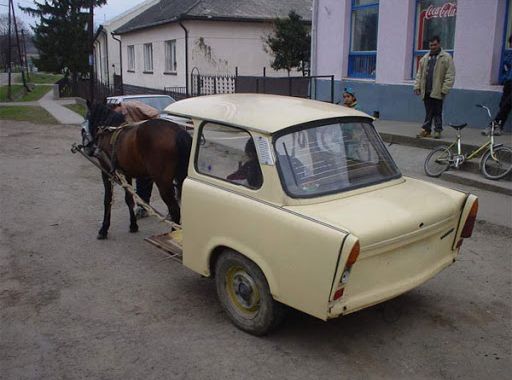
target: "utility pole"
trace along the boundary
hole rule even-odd
[[[24,29],[21,30],[23,45],[24,59],[26,71],[28,81],[29,79],[30,81],[29,72],[28,61],[27,54],[26,41],[25,36]]]
[[[94,24],[94,1],[90,0],[89,19],[89,27],[90,51],[89,60],[90,72],[89,77],[90,75],[90,95],[89,95],[91,105],[94,101],[94,32],[93,28]]]
[[[11,84],[11,12],[10,1],[12,0],[9,0],[8,15],[8,35],[7,56],[7,61],[8,77],[8,81],[7,98],[12,101]]]
[[[18,54],[21,70],[23,84],[27,91],[30,92],[31,90],[27,84],[24,71],[23,64],[23,57],[21,51],[21,46],[18,31],[17,25],[17,21],[15,16],[15,12],[13,0],[9,0],[12,11],[12,15],[13,17],[15,30],[17,46]]]

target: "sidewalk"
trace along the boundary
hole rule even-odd
[[[374,124],[377,130],[385,142],[392,144],[404,145],[429,150],[437,146],[444,145],[449,145],[456,141],[456,130],[449,126],[445,126],[442,135],[442,139],[424,138],[417,138],[416,136],[421,127],[422,123],[381,120],[375,120]],[[442,174],[443,179],[451,182],[463,184],[502,194],[512,195],[512,183],[510,175],[503,179],[496,181],[486,179],[480,172],[480,158],[476,158],[471,161],[466,161],[459,170],[450,170]],[[470,152],[482,145],[487,141],[487,137],[481,135],[480,129],[466,127],[461,131],[462,139],[462,148],[463,152]],[[506,133],[501,136],[495,137],[495,143],[512,146],[512,134]],[[425,151],[418,150],[418,154],[425,155]]]
[[[39,106],[43,108],[55,118],[60,124],[71,125],[79,125],[83,122],[84,118],[80,115],[64,106],[64,105],[75,104],[77,100],[73,99],[65,99],[55,100],[54,97],[53,90],[51,90],[42,97],[39,101],[21,102],[10,102],[0,103],[0,106]]]

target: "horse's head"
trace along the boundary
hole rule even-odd
[[[98,143],[99,131],[103,128],[108,126],[111,127],[116,127],[124,123],[125,119],[123,115],[112,110],[106,105],[102,103],[92,103],[87,102],[88,112],[82,128],[82,135],[83,145],[86,151],[90,155],[92,155]]]

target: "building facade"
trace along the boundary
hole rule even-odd
[[[270,0],[242,0],[237,3],[237,9],[233,8],[233,2],[226,0],[184,0],[179,2],[170,0],[163,0],[116,30],[122,39],[123,85],[154,89],[182,89],[190,94],[191,74],[214,75],[218,76],[235,74],[261,76],[264,69],[267,76],[287,76],[286,70],[276,71],[271,68],[273,57],[266,47],[265,39],[273,33],[273,23],[276,17],[287,17],[292,10],[300,15],[308,25],[311,21],[312,0],[284,0],[277,2]]]
[[[484,104],[497,111],[502,89],[503,63],[506,57],[512,53],[506,41],[512,32],[512,20],[510,0],[314,0],[312,22],[312,75],[335,74],[337,81],[337,98],[340,99],[343,87],[351,87],[356,92],[359,106],[369,114],[377,114],[383,119],[421,122],[425,114],[422,100],[413,95],[413,85],[419,59],[428,51],[428,40],[435,35],[440,36],[442,47],[453,55],[456,72],[455,86],[445,100],[444,122],[466,122],[473,127],[484,128],[489,121],[487,115],[473,105]],[[318,89],[319,97],[326,96],[327,90]],[[510,129],[512,123],[509,119],[505,129]]]
[[[146,0],[116,17],[101,25],[96,32],[94,43],[94,51],[95,73],[97,79],[106,85],[114,85],[114,75],[122,75],[121,70],[120,39],[112,35],[112,32],[156,3],[160,0]]]

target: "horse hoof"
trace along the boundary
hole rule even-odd
[[[98,232],[97,239],[100,240],[106,240],[107,238],[107,234],[99,233]]]
[[[133,225],[131,226],[130,227],[130,231],[131,233],[135,233],[139,231],[138,225]]]

